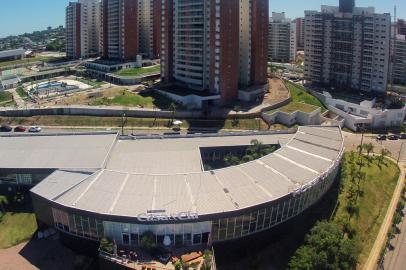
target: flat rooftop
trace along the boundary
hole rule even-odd
[[[30,135],[22,135],[0,136],[0,169],[62,169],[91,170],[104,168],[108,155],[116,141],[117,133],[88,133],[86,134],[52,134]]]
[[[112,151],[107,164],[106,169],[110,170],[127,172],[131,173],[160,174],[183,173],[199,172],[202,171],[200,148],[202,147],[239,146],[250,145],[252,140],[257,139],[265,144],[278,144],[285,145],[295,134],[274,134],[276,135],[238,136],[210,137],[184,138],[149,139],[133,140],[119,140]]]
[[[168,213],[195,212],[202,216],[212,214],[235,211],[270,202],[304,188],[330,173],[338,164],[344,150],[342,133],[340,127],[326,127],[300,127],[295,135],[280,139],[285,141],[282,147],[273,153],[260,159],[240,165],[212,171],[202,171],[197,165],[196,148],[201,146],[232,145],[237,142],[246,145],[253,137],[267,143],[276,142],[280,135],[265,135],[265,137],[256,136],[243,138],[232,137],[162,140],[121,141],[115,147],[105,168],[90,174],[61,170],[55,172],[31,190],[35,194],[46,199],[67,207],[112,216],[136,217],[141,214],[151,211],[164,211]],[[186,166],[180,165],[192,158],[196,158]],[[132,165],[121,165],[125,160],[130,161]],[[132,163],[133,158],[137,161]]]

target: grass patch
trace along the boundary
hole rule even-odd
[[[105,84],[107,83],[105,82],[90,79],[82,78],[77,78],[76,80],[80,82],[84,83],[91,86],[95,88],[99,88]]]
[[[319,107],[312,105],[311,105],[304,103],[295,102],[291,102],[291,103],[278,109],[272,110],[267,113],[270,114],[271,114],[277,111],[286,112],[284,113],[289,113],[289,114],[297,111],[301,111],[306,113],[310,113],[314,111],[319,108]]]
[[[373,159],[370,164],[363,167],[362,172],[366,173],[365,181],[361,184],[363,193],[358,199],[358,203],[359,212],[349,221],[355,233],[355,239],[361,246],[361,250],[359,258],[359,265],[362,266],[365,262],[375,241],[389,205],[399,177],[400,171],[397,165],[393,162],[385,159],[384,164],[380,164],[378,159]],[[337,222],[348,218],[347,208],[348,202],[347,198],[349,193],[350,187],[349,165],[348,158],[349,154],[346,154],[342,172],[342,192],[339,196],[339,205],[333,220]],[[367,158],[363,156],[361,159],[366,165],[367,163]],[[358,154],[355,158],[358,159]]]
[[[2,218],[0,224],[0,232],[1,230],[0,238],[0,249],[8,248],[14,246],[18,244],[26,241],[30,239],[36,230],[37,228],[35,217],[34,213],[17,213],[7,212]]]
[[[3,91],[1,92],[0,93],[0,103],[12,101],[13,99],[12,93],[10,92]]]
[[[34,125],[49,126],[86,127],[98,127],[102,128],[106,127],[119,129],[121,127],[122,119],[121,117],[103,117],[81,116],[35,116],[33,117],[0,117],[0,122],[9,124],[10,125],[17,125],[30,126]],[[258,118],[259,119],[240,119],[237,121],[231,119],[223,120],[183,120],[182,129],[212,129],[219,130],[223,129],[240,130],[268,130],[268,125],[263,120]],[[132,128],[156,128],[163,129],[168,128],[168,123],[170,123],[172,119],[164,118],[160,118],[156,119],[152,118],[132,118],[128,117],[125,127],[128,129]]]
[[[103,97],[103,98],[95,100],[91,105],[100,106],[102,105],[107,106],[116,105],[133,107],[138,106],[149,108],[152,108],[154,103],[154,98],[152,97],[144,97],[140,95],[129,92],[124,90],[118,95],[112,98]]]
[[[42,61],[46,62],[56,58],[54,57],[41,56],[37,56],[32,58],[27,58],[20,60],[14,60],[10,61],[0,62],[0,68],[10,66],[24,65],[28,65],[37,62]]]
[[[150,73],[155,73],[160,72],[160,65],[155,66],[149,67],[137,68],[123,69],[116,72],[113,73],[120,76],[137,76],[144,75]]]
[[[19,86],[21,87],[17,87],[16,90],[17,94],[23,99],[28,99],[29,97],[26,91],[24,91],[23,87]]]
[[[14,246],[18,244],[26,241],[30,239],[37,229],[37,225],[34,213],[33,212],[31,203],[27,204],[23,203],[22,205],[12,202],[13,198],[8,197],[0,195],[0,202],[1,206],[0,211],[0,249],[8,248]]]
[[[292,113],[296,111],[301,111],[306,113],[310,113],[317,109],[317,108],[321,108],[322,113],[327,110],[325,106],[315,97],[305,91],[303,87],[292,83],[288,81],[285,81],[285,84],[290,92],[292,100],[290,103],[280,108],[275,109],[267,112],[267,114],[271,114],[277,111],[285,112],[288,113]]]

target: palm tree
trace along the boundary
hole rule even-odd
[[[364,148],[367,152],[367,153],[369,157],[370,153],[374,151],[374,145],[371,143],[367,143],[369,144],[365,144],[364,147]]]
[[[177,108],[177,107],[176,103],[172,102],[169,106],[169,109],[172,113],[171,124],[173,123],[175,115]]]
[[[380,153],[379,160],[381,164],[383,162],[385,157],[389,155],[390,155],[390,151],[384,148],[382,148]]]
[[[360,155],[361,155],[364,149],[364,144],[361,144],[357,146],[357,147],[359,154]]]

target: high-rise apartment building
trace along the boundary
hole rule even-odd
[[[304,75],[306,80],[311,82],[341,89],[351,89],[370,92],[386,92],[387,87],[389,63],[391,20],[390,14],[376,14],[373,7],[363,8],[355,7],[354,0],[340,0],[340,7],[322,6],[321,11],[305,11],[305,68]]]
[[[287,62],[294,61],[296,56],[297,46],[297,30],[296,23],[285,17],[285,13],[279,13],[273,12],[272,16],[269,20],[268,50],[268,60],[275,62]]]
[[[406,21],[402,19],[399,19],[397,22],[397,34],[402,35],[406,35]]]
[[[297,50],[304,50],[305,29],[305,22],[304,18],[297,18],[295,19],[296,29],[296,40]]]
[[[163,81],[180,84],[191,89],[221,96],[222,103],[230,103],[238,98],[238,89],[256,85],[263,85],[267,83],[267,35],[268,13],[268,0],[162,0],[162,37],[161,70]]]
[[[100,24],[100,2],[97,0],[80,0],[77,2],[71,2],[66,9],[66,48],[67,58],[73,59],[86,58],[99,55],[99,46]]]
[[[101,23],[102,27],[101,36],[101,56],[104,58],[124,61],[135,60],[139,52],[139,30],[138,9],[139,7],[138,0],[102,0],[101,15]]]
[[[162,0],[139,0],[138,14],[139,22],[139,47],[140,53],[148,58],[152,59],[159,58],[160,54],[161,30],[161,14]]]
[[[393,70],[392,68],[393,76],[393,83],[397,84],[406,85],[406,35],[399,35],[401,34],[397,35],[394,41],[393,60]]]

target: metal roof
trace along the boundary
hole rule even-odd
[[[32,189],[33,193],[65,206],[105,215],[116,216],[136,217],[141,214],[156,210],[164,210],[168,213],[195,212],[202,216],[210,214],[235,211],[265,203],[287,195],[317,180],[331,170],[336,165],[343,152],[343,139],[340,127],[300,127],[297,133],[281,148],[275,152],[258,160],[232,167],[211,171],[198,171],[184,172],[156,173],[146,172],[142,173],[133,171],[111,169],[111,162],[107,167],[96,172],[90,176],[83,173],[75,173],[64,171],[56,172]],[[144,153],[142,147],[138,153],[136,147],[144,144],[157,143],[157,148],[162,146],[158,140],[136,142],[134,149],[130,147],[131,142],[121,142],[114,151],[121,151],[125,149],[131,152],[135,151],[134,155],[139,155],[138,159],[142,159]],[[183,151],[174,151],[171,159],[183,162],[183,159],[178,159]],[[216,143],[210,139],[200,138],[202,145],[211,145]],[[221,144],[233,139],[226,137],[216,142]],[[190,147],[174,143],[173,147]],[[58,186],[57,192],[48,191],[54,187]],[[168,164],[156,163],[166,169]],[[59,189],[58,183],[65,187],[65,190]],[[268,135],[269,139],[275,135]],[[155,155],[160,155],[158,150]],[[151,161],[151,156],[146,159]],[[113,165],[119,161],[115,160]]]
[[[104,167],[109,153],[116,141],[117,133],[100,133],[74,134],[59,134],[23,135],[0,136],[0,169],[73,169],[77,170],[88,169],[100,169]]]

